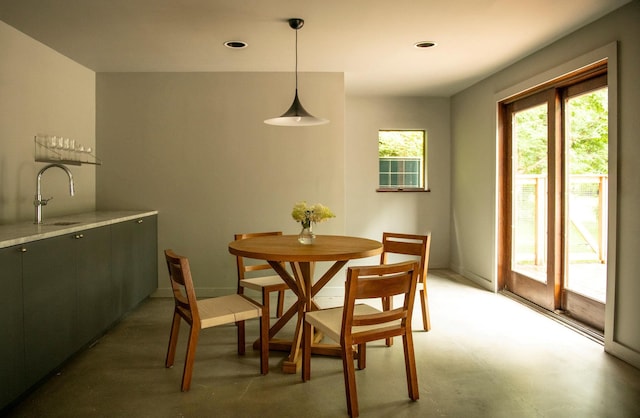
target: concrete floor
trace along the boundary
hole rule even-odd
[[[413,403],[407,396],[401,343],[398,339],[391,349],[375,342],[369,345],[367,369],[356,372],[361,416],[366,417],[612,417],[640,417],[640,370],[606,354],[601,345],[508,298],[482,290],[458,276],[445,271],[434,271],[429,276],[432,332],[414,331],[420,393],[420,399]],[[259,355],[250,349],[243,358],[235,354],[235,326],[224,326],[203,331],[198,348],[191,391],[183,394],[179,391],[185,343],[182,337],[175,368],[164,369],[164,359],[172,311],[172,299],[149,299],[110,331],[92,347],[79,354],[7,414],[11,417],[337,417],[347,416],[341,361],[335,358],[312,357],[312,380],[302,384],[299,375],[285,375],[280,371],[284,353],[271,352],[269,375],[259,376]],[[247,324],[247,339],[257,338],[257,321]],[[422,328],[418,305],[413,329]]]

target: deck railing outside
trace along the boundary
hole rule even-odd
[[[570,259],[574,262],[593,262],[606,263],[606,225],[608,201],[608,175],[571,175],[567,184],[569,213],[568,226],[571,230],[569,246]],[[547,201],[547,175],[517,175],[514,197],[517,201],[517,211],[514,215],[518,235],[516,242],[517,264],[543,265],[546,259]]]

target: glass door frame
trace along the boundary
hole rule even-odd
[[[505,148],[502,150],[503,178],[501,182],[503,186],[501,195],[504,199],[502,213],[502,240],[500,260],[504,260],[501,270],[502,283],[499,283],[501,289],[506,289],[552,312],[560,306],[561,292],[562,253],[561,208],[559,201],[562,189],[561,163],[557,157],[562,152],[562,136],[557,122],[560,110],[560,99],[554,89],[548,89],[506,104],[502,108],[501,115],[504,138],[512,138],[512,114],[543,104],[547,104],[547,132],[548,148],[547,153],[547,205],[546,222],[547,226],[546,245],[546,282],[542,282],[512,268],[512,240],[513,222],[513,157],[513,140],[502,141]]]
[[[575,72],[541,84],[536,87],[512,96],[498,103],[498,151],[499,155],[498,180],[498,239],[497,282],[498,290],[508,290],[552,312],[565,309],[570,305],[570,312],[586,311],[586,314],[576,318],[589,324],[593,323],[593,312],[599,312],[595,316],[604,320],[605,305],[569,291],[563,289],[564,268],[563,264],[566,234],[563,228],[563,220],[565,204],[563,200],[565,184],[563,184],[564,177],[564,125],[555,121],[562,121],[564,93],[567,87],[607,74],[607,60],[602,60]],[[548,161],[548,206],[547,283],[542,283],[511,270],[512,245],[511,231],[512,227],[512,202],[511,115],[514,109],[525,109],[544,102],[548,103],[549,156]]]
[[[561,291],[561,297],[559,309],[570,313],[572,317],[598,330],[603,331],[605,324],[605,303],[582,295],[563,285]],[[567,101],[573,97],[603,88],[608,87],[607,75],[606,73],[572,85],[563,90],[562,99],[563,108]],[[568,188],[569,173],[564,173],[567,180],[563,187]],[[568,248],[564,248],[564,258],[568,260]],[[568,277],[568,264],[563,273],[563,277]],[[566,126],[563,127],[562,135],[566,135]],[[568,193],[564,193],[564,198],[569,199]],[[568,210],[568,203],[566,200],[564,204]],[[564,213],[565,216],[568,220],[568,214]],[[563,236],[568,237],[567,232]],[[603,209],[607,212],[607,207]],[[600,252],[604,251],[601,247]]]

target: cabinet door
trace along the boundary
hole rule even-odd
[[[22,261],[21,246],[0,249],[0,266],[2,266],[2,273],[0,299],[0,356],[2,363],[0,370],[0,410],[22,393],[26,389],[24,355],[23,312],[22,273]]]
[[[25,337],[25,361],[27,381],[28,385],[35,383],[68,358],[77,348],[75,334],[77,330],[77,294],[75,264],[75,244],[73,236],[69,235],[33,242],[25,245],[26,250],[23,254],[24,329]]]
[[[138,292],[138,299],[142,300],[150,295],[157,290],[158,284],[158,271],[157,220],[157,216],[149,216],[136,221],[138,240],[137,245],[138,255],[137,253],[136,273],[139,278],[141,283]]]
[[[121,312],[126,313],[157,289],[157,216],[151,216],[132,221],[124,222],[112,225],[112,246],[113,273],[121,286]]]
[[[78,292],[78,322],[77,343],[81,346],[100,336],[119,316],[119,287],[111,273],[111,230],[109,226],[83,231],[75,235],[77,237],[74,247]]]

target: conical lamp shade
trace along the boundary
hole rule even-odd
[[[267,124],[281,126],[310,126],[326,124],[330,120],[315,117],[307,112],[302,105],[299,99],[297,88],[296,90],[294,100],[291,106],[284,114],[279,117],[271,118],[264,121]]]
[[[329,120],[315,117],[306,111],[299,100],[298,93],[298,34],[297,36],[298,30],[302,28],[304,24],[304,20],[299,18],[289,19],[289,26],[295,30],[295,95],[293,103],[287,111],[281,116],[264,120],[264,123],[272,125],[283,126],[311,126],[329,123]]]

